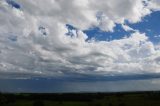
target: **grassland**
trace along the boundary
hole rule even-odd
[[[126,92],[124,93],[120,92],[118,93],[59,93],[47,94],[41,93],[43,94],[25,93],[14,93],[16,94],[10,93],[0,93],[0,106],[160,106],[160,92]]]

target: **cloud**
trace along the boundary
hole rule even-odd
[[[127,25],[123,24],[122,23],[122,28],[126,31],[137,31]]]
[[[97,0],[72,0],[68,1],[64,0],[49,0],[45,1],[41,0],[36,1],[30,0],[16,0],[13,2],[21,7],[19,8],[14,8],[6,0],[0,1],[0,49],[0,69],[1,77],[20,77],[25,76],[33,77],[31,76],[56,77],[60,76],[83,75],[121,75],[151,73],[158,73],[160,66],[160,49],[156,49],[158,46],[149,41],[145,33],[141,33],[135,30],[129,37],[117,40],[105,41],[87,40],[87,36],[82,30],[97,26],[104,31],[109,31],[113,32],[116,24],[125,24],[125,20],[131,23],[136,23],[142,20],[143,17],[151,13],[152,8],[144,5],[143,0],[120,0],[122,1],[113,0],[97,2]],[[66,23],[78,27],[69,31],[73,36],[67,36],[68,30]],[[129,26],[125,26],[125,29],[130,30]],[[145,1],[149,3],[153,1]]]
[[[152,1],[148,3],[148,8],[153,9],[151,10],[159,11],[160,9],[160,1],[158,0],[150,0]]]

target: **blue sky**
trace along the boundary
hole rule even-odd
[[[160,14],[159,16],[160,12],[158,10],[157,12],[153,12],[153,13],[143,18],[143,21],[139,23],[135,24],[130,24],[131,27],[135,29],[137,29],[141,32],[143,33],[144,32],[148,35],[149,39],[154,43],[159,43],[160,41],[160,37],[155,37],[160,35],[159,26],[160,28],[160,23],[158,21],[160,18]]]
[[[37,1],[27,0],[2,0],[0,3],[0,77],[0,91],[19,92],[78,92],[85,91],[90,92],[94,91],[98,92],[105,91],[122,91],[145,90],[159,90],[160,85],[159,81],[160,73],[160,30],[159,32],[160,24],[159,20],[160,18],[160,4],[159,0],[120,0],[122,1],[112,0],[97,2],[97,0],[88,1],[86,0],[75,0],[71,1],[61,0],[62,1],[48,0],[45,1],[41,0]],[[135,86],[139,86],[136,89]]]
[[[157,36],[160,36],[160,30],[159,32],[160,23],[158,22],[157,22],[160,18],[160,12],[158,11],[152,13],[151,14],[144,17],[141,22],[135,23],[134,24],[128,23],[126,20],[126,25],[127,25],[132,28],[141,32],[142,33],[146,33],[146,35],[150,38],[148,39],[154,43],[159,43],[160,41],[160,37]],[[88,40],[90,39],[94,39],[100,41],[104,41],[109,40],[107,41],[113,40],[122,39],[127,36],[128,36],[135,31],[125,31],[121,25],[122,24],[116,24],[116,27],[114,28],[114,32],[110,32],[102,31],[100,28],[96,27],[95,27],[85,30],[82,31],[88,35]],[[77,28],[71,25],[66,25],[71,27],[68,28],[73,29],[77,29]]]
[[[143,33],[147,33],[146,34],[153,43],[159,43],[160,41],[160,37],[155,37],[160,35],[159,27],[160,29],[160,22],[157,21],[160,19],[160,12],[158,11],[155,12],[151,13],[151,14],[144,17],[141,22],[136,23],[132,24],[126,22],[127,25],[134,29],[138,30]],[[88,30],[84,30],[84,31],[89,37],[89,39],[94,38],[97,40],[112,40],[121,39],[128,35],[129,37],[130,33],[133,33],[133,31],[125,31],[120,24],[117,24],[115,28],[114,27],[114,32],[109,32],[101,31],[98,27],[92,28]]]

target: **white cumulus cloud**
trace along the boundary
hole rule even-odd
[[[124,29],[129,30],[134,30],[128,26],[125,26],[125,20],[131,23],[136,23],[142,20],[142,18],[149,14],[154,10],[157,10],[157,7],[153,6],[154,0],[149,1],[145,0],[119,0],[121,1],[113,0],[102,1],[94,0],[20,0],[14,0],[14,4],[8,4],[5,0],[1,0],[0,3],[0,73],[1,73],[0,77],[15,77],[15,78],[23,76],[48,76],[55,77],[75,74],[76,75],[80,74],[91,75],[123,75],[145,73],[158,73],[160,68],[160,49],[156,49],[160,45],[156,45],[149,41],[145,33],[141,33],[136,31],[129,37],[117,40],[107,41],[86,40],[88,36],[82,30],[87,29],[97,26],[104,31],[109,31],[113,32],[116,24],[122,24]],[[65,24],[69,24],[77,27],[78,29],[71,30],[72,36],[67,36],[68,29]],[[16,2],[21,7],[19,8],[15,7]]]

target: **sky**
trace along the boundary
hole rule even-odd
[[[0,91],[5,92],[108,92],[129,91],[160,90],[160,30],[160,0],[102,0],[44,0],[19,0],[0,0]]]

